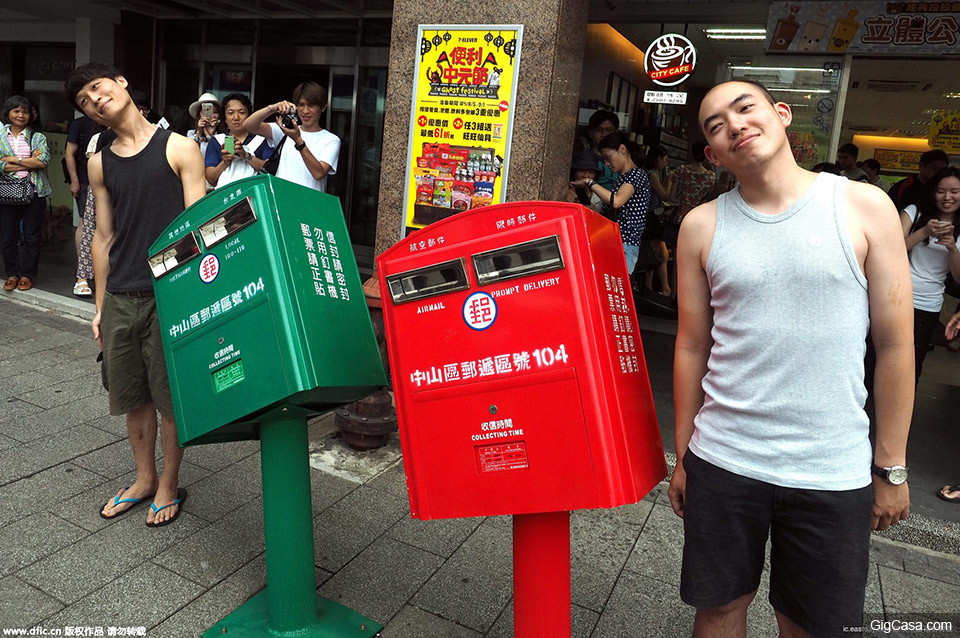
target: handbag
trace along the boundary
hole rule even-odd
[[[270,158],[268,158],[258,171],[258,174],[263,174],[276,175],[279,165],[280,157],[283,146],[288,136],[284,135],[273,154]]]
[[[21,206],[29,204],[34,198],[36,191],[31,181],[27,178],[15,178],[5,173],[0,176],[0,205]]]

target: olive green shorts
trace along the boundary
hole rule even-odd
[[[129,297],[122,294],[112,294],[107,292],[101,310],[101,338],[104,355],[104,368],[109,397],[110,415],[122,415],[152,402],[161,415],[172,419],[174,415],[154,297]]]

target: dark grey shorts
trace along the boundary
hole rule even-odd
[[[106,293],[101,311],[101,338],[104,355],[104,367],[109,396],[110,414],[115,415],[125,414],[152,401],[161,415],[172,419],[174,416],[154,297],[135,298],[117,294]]]
[[[759,588],[768,536],[771,542],[770,604],[815,637],[852,635],[843,628],[861,627],[867,578],[873,493],[871,486],[847,491],[807,490],[781,487],[735,474],[702,460],[689,451],[682,458],[687,477],[684,505],[684,545],[680,597],[688,604],[703,608],[720,607]]]

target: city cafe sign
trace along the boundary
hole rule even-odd
[[[654,83],[661,86],[676,86],[688,79],[695,70],[696,62],[696,51],[692,43],[685,36],[678,34],[665,34],[653,41],[646,51],[643,62],[645,72]]]

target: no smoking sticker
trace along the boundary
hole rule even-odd
[[[218,258],[213,254],[208,254],[201,260],[198,270],[200,279],[205,283],[210,283],[214,281],[218,275],[220,267]]]
[[[493,324],[497,316],[497,306],[495,300],[490,294],[483,292],[476,292],[468,297],[463,306],[463,317],[468,326],[476,330],[485,330]]]

